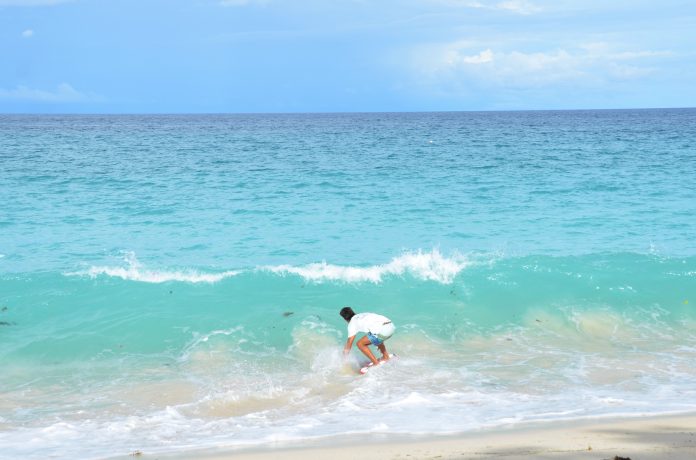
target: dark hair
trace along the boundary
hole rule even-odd
[[[345,320],[349,322],[355,314],[351,307],[345,307],[340,310],[340,316],[342,316]]]

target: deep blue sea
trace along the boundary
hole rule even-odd
[[[360,433],[446,434],[545,420],[694,411],[696,402],[696,109],[663,110],[362,114],[108,116],[0,115],[0,459],[105,458],[138,450],[146,454],[201,447],[244,447]],[[389,316],[398,328],[386,346],[400,358],[361,377],[355,373],[362,358],[356,350],[347,364],[340,358],[347,326],[337,313],[344,305]]]

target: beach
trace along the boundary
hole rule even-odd
[[[219,0],[174,1],[0,0],[0,352],[0,460],[696,460],[696,1],[466,0],[361,1]]]
[[[593,460],[623,458],[634,460],[688,460],[696,458],[696,413],[674,415],[648,416],[637,418],[614,418],[606,420],[580,420],[538,424],[519,428],[498,429],[451,436],[440,436],[425,438],[396,436],[339,438],[295,445],[280,445],[251,450],[227,450],[220,448],[215,450],[187,451],[170,454],[149,454],[145,452],[133,452],[127,456],[116,457],[112,460],[125,460],[134,458],[172,460],[200,459],[209,460],[267,460],[281,458],[291,460],[316,459],[348,460],[357,458],[390,459],[485,459],[496,458],[510,460],[553,459],[558,460]]]

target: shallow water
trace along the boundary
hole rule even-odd
[[[0,311],[0,441],[4,458],[96,458],[138,450],[154,452],[187,447],[238,446],[347,433],[446,433],[537,420],[694,410],[696,406],[696,312],[696,204],[696,110],[477,113],[184,116],[0,116]],[[359,355],[345,366],[340,351],[347,332],[338,311],[343,305],[384,314],[397,324],[397,334],[386,343],[399,360],[356,378]]]

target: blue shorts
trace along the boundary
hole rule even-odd
[[[382,344],[384,342],[383,341],[373,334],[369,332],[368,331],[367,336],[373,345],[378,346]]]

